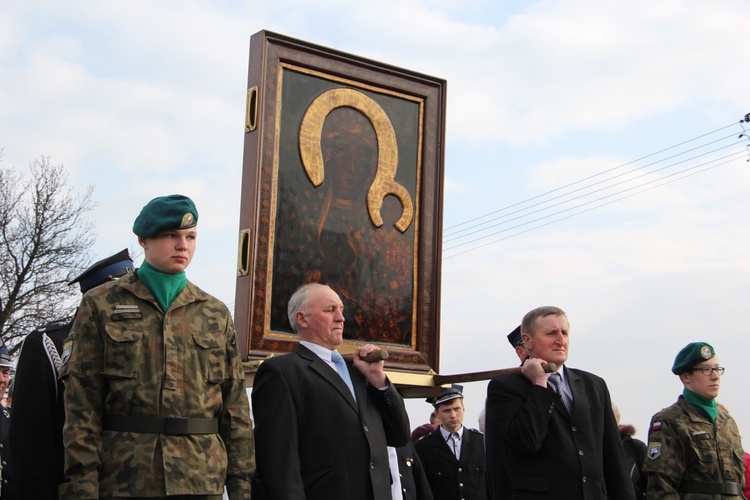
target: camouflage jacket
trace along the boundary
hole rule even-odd
[[[130,497],[222,494],[225,483],[230,498],[250,498],[250,479],[255,469],[254,448],[248,401],[233,323],[227,306],[189,282],[164,314],[153,295],[132,271],[120,279],[97,287],[84,294],[63,352],[60,376],[65,384],[65,481],[59,489],[61,499],[93,499],[101,496]],[[104,415],[154,417],[218,418],[219,434],[174,435],[103,430]]]
[[[675,499],[704,500],[741,497],[694,493],[680,494],[686,482],[735,482],[741,487],[745,484],[743,459],[744,453],[738,427],[724,406],[718,405],[719,413],[714,423],[702,410],[687,402],[681,395],[675,404],[660,411],[652,417],[648,441],[647,457],[642,469],[648,477],[647,499]]]

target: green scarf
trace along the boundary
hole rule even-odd
[[[683,391],[683,396],[686,401],[704,411],[713,423],[717,419],[718,411],[717,404],[715,399],[707,399],[685,388]]]
[[[173,301],[180,292],[187,284],[187,279],[184,271],[176,274],[170,274],[160,271],[145,261],[136,272],[138,278],[154,295],[165,313]]]

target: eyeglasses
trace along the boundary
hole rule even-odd
[[[709,376],[714,372],[721,376],[723,375],[725,371],[725,367],[699,367],[697,368],[692,368],[691,371],[699,371],[704,375]]]

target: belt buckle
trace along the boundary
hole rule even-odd
[[[165,428],[165,434],[181,435],[188,434],[189,428],[189,418],[185,417],[166,417]]]

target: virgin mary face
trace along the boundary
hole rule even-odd
[[[377,140],[373,126],[363,114],[351,108],[337,108],[330,113],[325,122],[321,141],[326,179],[330,180],[335,198],[353,201],[360,200],[364,201],[370,185],[374,179],[377,168]]]

